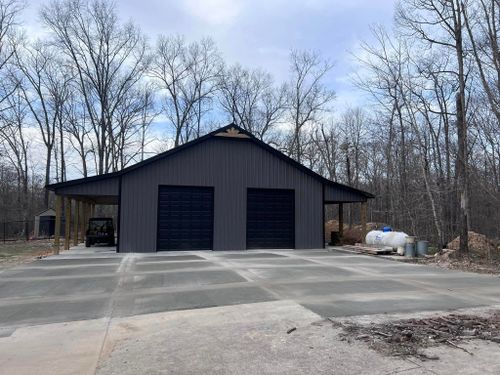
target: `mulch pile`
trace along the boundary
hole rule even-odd
[[[468,233],[468,240],[469,250],[471,253],[488,257],[493,257],[499,253],[498,245],[493,241],[486,236],[482,234],[470,231]],[[448,249],[457,250],[459,249],[460,237],[456,237],[456,238],[446,245]]]
[[[423,360],[438,360],[438,357],[425,354],[422,349],[440,345],[447,345],[464,351],[472,355],[469,351],[459,345],[463,341],[474,339],[487,340],[493,342],[500,343],[500,311],[494,311],[486,316],[451,314],[444,316],[416,319],[400,320],[386,323],[363,325],[344,322],[340,323],[333,321],[334,325],[340,326],[343,330],[340,338],[345,341],[357,340],[365,342],[373,349],[390,356],[410,356],[419,358]]]
[[[349,229],[349,224],[344,221],[344,244],[353,245],[357,243],[364,242],[362,227],[360,224],[352,225]],[[330,236],[332,231],[338,231],[339,226],[337,220],[329,220],[325,225],[325,240],[330,242]],[[367,222],[367,231],[383,228],[387,224],[372,222]]]

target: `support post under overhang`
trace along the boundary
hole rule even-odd
[[[60,239],[61,225],[62,203],[62,196],[56,194],[55,197],[55,210],[56,214],[55,218],[54,239],[54,244],[55,254],[59,254],[60,248]]]
[[[64,250],[69,250],[70,246],[71,220],[71,201],[68,197],[64,199],[65,213],[65,235]]]
[[[367,233],[367,202],[365,201],[366,202],[361,202],[360,216],[361,220],[362,234],[362,242],[365,242],[365,238]]]

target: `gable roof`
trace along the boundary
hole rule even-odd
[[[55,190],[59,188],[66,187],[83,183],[118,177],[140,168],[144,166],[165,158],[192,147],[214,137],[236,138],[245,139],[250,141],[307,174],[318,180],[324,184],[335,187],[340,187],[359,194],[367,198],[374,198],[374,195],[365,191],[354,188],[350,186],[329,180],[319,174],[308,168],[276,149],[257,138],[249,132],[235,124],[231,124],[215,130],[207,134],[196,139],[156,155],[147,159],[125,168],[120,171],[62,182],[48,185],[45,187],[50,190]]]
[[[53,208],[49,207],[41,211],[34,215],[35,216],[54,216],[55,214],[55,210]],[[48,213],[51,215],[43,215],[46,214]]]

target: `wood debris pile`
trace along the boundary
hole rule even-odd
[[[435,360],[440,358],[427,355],[422,350],[426,348],[441,345],[446,345],[463,350],[472,355],[469,351],[458,345],[466,340],[477,339],[500,343],[500,311],[496,311],[486,316],[452,314],[443,316],[419,319],[400,320],[386,323],[365,325],[349,323],[333,323],[342,327],[341,339],[349,341],[355,340],[365,342],[372,348],[386,355],[395,356],[411,356],[426,360]]]

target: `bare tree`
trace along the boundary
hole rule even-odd
[[[82,95],[89,122],[92,126],[97,158],[97,173],[102,174],[112,169],[113,164],[111,159],[115,135],[113,131],[113,123],[116,110],[123,102],[127,94],[140,80],[148,65],[146,42],[139,29],[131,23],[120,23],[113,3],[103,0],[56,0],[42,8],[41,14],[44,22],[52,32],[52,42],[63,53],[77,80],[80,93]]]
[[[20,91],[19,89],[5,98],[8,108],[0,113],[0,155],[8,160],[13,167],[16,173],[17,196],[16,201],[25,226],[24,231],[28,240],[28,225],[29,205],[28,192],[29,177],[28,154],[30,146],[29,137],[26,133],[26,129],[25,124],[27,115],[29,111]]]
[[[221,69],[221,61],[218,50],[211,39],[203,39],[199,42],[187,44],[182,36],[169,37],[161,36],[158,40],[152,64],[149,73],[163,96],[163,111],[174,131],[174,147],[202,134],[201,122],[204,114],[210,106],[217,87],[216,85]]]
[[[0,0],[0,74],[3,74],[11,61],[19,43],[19,37],[16,32],[17,24],[17,19],[23,7],[23,2],[16,0]],[[0,99],[0,112],[4,107],[6,98],[14,92],[17,87],[15,83],[10,80],[6,80],[12,85],[1,84]]]
[[[152,93],[148,87],[129,91],[122,104],[117,108],[116,115],[116,128],[114,132],[116,136],[112,158],[114,165],[114,170],[119,170],[124,168],[132,162],[138,159],[143,161],[144,155],[144,150],[147,145],[146,135],[155,115],[154,110],[154,101],[152,97]]]
[[[408,226],[406,218],[412,218],[409,194],[409,180],[408,169],[411,145],[409,144],[407,126],[404,113],[404,100],[403,69],[409,63],[406,52],[407,47],[403,39],[391,37],[383,27],[373,27],[372,32],[375,39],[375,43],[361,43],[363,53],[356,57],[363,70],[354,77],[355,84],[363,90],[371,94],[380,113],[383,113],[384,119],[381,129],[387,136],[382,140],[386,146],[385,153],[386,157],[385,166],[387,176],[385,180],[383,193],[387,218],[391,217],[393,225]]]
[[[460,200],[457,208],[460,220],[460,245],[459,254],[464,255],[468,254],[469,204],[468,152],[468,144],[467,140],[468,130],[466,110],[466,84],[465,55],[463,35],[465,30],[463,18],[465,5],[461,0],[413,0],[400,2],[397,12],[398,23],[409,32],[411,36],[419,38],[428,43],[451,51],[455,54],[457,69],[453,73],[458,83],[458,88],[456,96],[456,122],[458,142],[457,163],[457,178]]]
[[[294,51],[290,52],[290,66],[291,78],[288,84],[288,104],[289,106],[288,117],[292,127],[292,134],[290,138],[288,149],[288,154],[300,162],[304,151],[302,135],[305,128],[311,125],[316,124],[321,120],[321,116],[328,110],[328,105],[331,103],[335,96],[334,92],[325,85],[324,81],[328,73],[334,65],[327,60],[323,60],[318,53],[309,51]]]
[[[335,182],[339,176],[339,165],[341,162],[341,150],[340,152],[341,136],[340,131],[334,122],[331,121],[327,124],[321,123],[314,131],[312,134],[312,141],[320,158],[320,164],[318,170],[321,174],[326,176]]]
[[[153,88],[149,85],[144,87],[141,93],[142,101],[142,105],[140,109],[140,120],[139,118],[140,126],[140,161],[144,160],[146,153],[146,148],[151,141],[151,139],[149,136],[149,131],[152,124],[154,120],[161,112],[157,109],[155,103],[155,98]]]
[[[342,113],[340,121],[340,129],[343,141],[341,146],[346,158],[346,169],[347,183],[355,187],[358,187],[360,182],[361,162],[363,151],[363,140],[366,139],[366,133],[368,129],[368,118],[364,111],[360,108],[348,108]]]
[[[485,92],[485,96],[500,125],[500,0],[476,0],[474,3],[462,4],[466,29],[470,42],[473,56],[476,64],[479,77]]]
[[[232,121],[262,140],[266,140],[268,135],[272,132],[274,126],[283,120],[283,116],[286,109],[286,87],[283,85],[279,87],[275,87],[273,80],[270,74],[258,69],[250,71],[245,69],[238,64],[226,69],[225,69],[219,82],[220,94],[220,104]]]
[[[59,136],[60,146],[58,150],[62,151],[61,156],[61,165],[64,161],[64,145],[63,143],[65,132],[72,147],[77,153],[80,160],[81,170],[83,177],[88,177],[88,156],[94,152],[91,142],[92,127],[88,116],[83,98],[78,93],[78,89],[69,92],[63,108],[65,123],[63,127],[59,129]],[[61,180],[64,180],[64,165],[61,166]],[[75,82],[71,82],[69,87],[74,87]]]
[[[46,151],[45,176],[45,185],[50,184],[53,149],[57,134],[57,130],[63,123],[63,107],[69,92],[68,85],[69,78],[61,67],[61,62],[56,56],[56,52],[41,42],[37,42],[16,52],[16,65],[22,74],[18,84],[30,110],[32,117],[38,126]],[[47,189],[44,198],[44,204],[47,208],[49,204],[49,193]],[[64,163],[60,164],[64,168]]]

